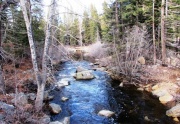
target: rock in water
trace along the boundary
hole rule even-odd
[[[61,107],[57,104],[53,103],[50,103],[49,106],[52,113],[57,114],[61,112],[62,111]]]
[[[69,81],[65,79],[61,79],[63,80],[58,81],[56,85],[57,85],[58,88],[64,87],[70,85]]]
[[[166,115],[168,116],[175,117],[180,117],[180,103],[178,104],[170,109],[171,110],[166,111]]]
[[[111,111],[107,110],[103,110],[99,111],[98,115],[108,117],[113,117],[111,116],[115,115],[115,113]]]
[[[77,72],[75,78],[78,80],[89,80],[94,78],[94,75],[89,71],[84,71],[80,72]]]
[[[65,102],[69,99],[67,97],[63,97],[60,99],[64,102]]]

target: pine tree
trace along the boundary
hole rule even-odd
[[[112,10],[109,8],[107,3],[105,1],[103,4],[103,15],[101,17],[101,28],[102,32],[101,30],[102,40],[104,41],[108,41],[108,42],[112,41],[112,35],[110,34],[111,32],[110,33],[111,25],[111,17],[112,19],[111,14]]]
[[[90,19],[89,15],[87,11],[84,11],[83,16],[82,29],[83,27],[83,43],[88,44],[90,43]]]
[[[89,26],[90,24],[89,28],[90,32],[90,43],[91,43],[95,42],[96,38],[97,30],[97,28],[100,29],[99,17],[96,9],[95,6],[91,5],[90,10],[91,15],[90,20]]]

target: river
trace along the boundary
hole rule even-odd
[[[65,117],[70,117],[70,124],[147,124],[172,124],[174,123],[171,118],[167,117],[165,114],[166,109],[163,105],[159,103],[158,99],[157,99],[150,94],[146,92],[139,91],[135,90],[138,88],[132,86],[120,87],[118,86],[119,82],[112,81],[106,72],[99,71],[95,71],[91,72],[95,75],[95,78],[91,80],[77,80],[72,76],[76,73],[76,68],[79,66],[83,67],[87,69],[92,69],[91,64],[85,61],[70,61],[63,64],[61,69],[56,75],[57,80],[68,80],[70,83],[70,85],[65,87],[60,90],[54,90],[53,93],[55,98],[50,102],[55,103],[60,105],[62,109],[62,113],[55,115],[51,115],[51,121],[61,121]],[[110,110],[116,113],[114,117],[108,118],[98,115],[98,112],[103,109]],[[70,99],[66,102],[62,102],[61,99],[62,97],[66,97]]]

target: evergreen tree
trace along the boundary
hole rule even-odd
[[[111,17],[112,19],[111,14],[112,10],[109,8],[107,3],[105,1],[103,4],[103,15],[101,17],[101,28],[102,32],[101,30],[102,40],[105,41],[109,41],[107,42],[112,41],[112,36],[110,31],[111,27]]]
[[[95,42],[96,38],[98,31],[97,33],[98,30],[96,29],[100,29],[99,17],[96,9],[95,6],[91,5],[90,10],[91,15],[90,20],[90,24],[89,22],[90,28],[89,26],[90,33],[89,31],[90,35],[90,43],[91,43]]]
[[[89,15],[87,11],[84,11],[83,16],[83,20],[82,24],[83,30],[83,43],[87,44],[90,43],[90,19]]]

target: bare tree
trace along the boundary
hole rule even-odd
[[[32,29],[30,20],[28,16],[26,5],[24,0],[20,0],[20,4],[23,14],[26,26],[28,37],[30,47],[31,55],[32,62],[33,66],[34,73],[36,80],[37,85],[38,85],[38,92],[40,88],[41,90],[41,87],[40,87],[42,83],[39,69],[38,68],[36,53],[36,51],[33,39]],[[41,107],[42,105],[40,106],[40,102],[41,104],[43,103],[41,101],[36,99],[36,106],[39,105],[39,107]],[[38,110],[42,108],[39,108],[38,109],[36,108]],[[37,94],[37,97],[38,95],[39,91]]]
[[[30,19],[32,17],[28,17],[28,15],[26,5],[24,0],[20,0],[20,3],[23,14],[25,20],[28,36],[31,51],[31,55],[33,66],[34,72],[36,79],[37,85],[38,85],[36,101],[35,102],[35,107],[37,111],[41,110],[43,105],[44,91],[45,86],[47,78],[47,64],[48,58],[47,60],[50,43],[51,29],[52,25],[51,24],[53,16],[53,8],[55,4],[54,5],[55,1],[56,0],[52,0],[50,9],[48,17],[46,31],[46,35],[44,49],[42,61],[42,75],[41,77],[40,72],[38,68],[36,54],[35,50],[36,51],[33,39],[31,24]]]
[[[42,61],[42,81],[39,85],[38,83],[38,88],[36,102],[35,101],[36,105],[35,103],[36,110],[40,110],[42,109],[44,93],[44,90],[47,78],[47,68],[48,54],[50,43],[51,33],[52,23],[51,25],[53,18],[53,12],[55,5],[56,0],[52,0],[51,3],[51,4],[48,16],[46,31],[46,35],[44,49]]]

